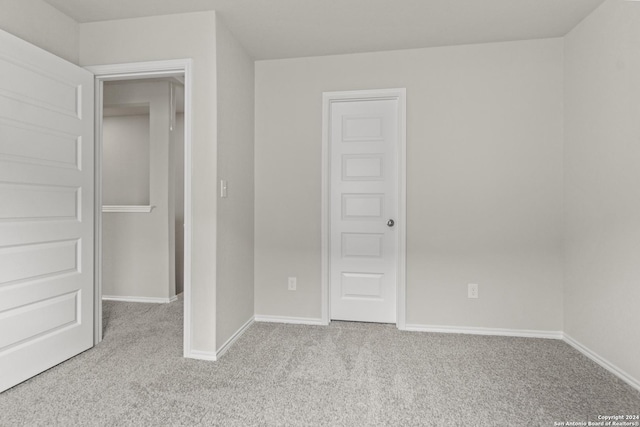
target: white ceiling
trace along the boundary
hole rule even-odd
[[[44,0],[79,22],[88,22],[208,10],[216,10],[236,37],[255,59],[271,59],[466,44],[557,37],[563,36],[604,1],[602,0]]]

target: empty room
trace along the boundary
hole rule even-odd
[[[640,0],[339,0],[0,0],[0,426],[452,426],[640,426]]]

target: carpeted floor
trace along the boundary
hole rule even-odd
[[[105,302],[105,339],[100,345],[0,395],[0,426],[284,426],[503,426],[552,426],[557,422],[597,420],[598,415],[640,414],[640,394],[559,340],[400,332],[392,325],[334,322],[328,327],[269,324],[253,324],[218,363],[182,359],[182,300],[168,305]]]

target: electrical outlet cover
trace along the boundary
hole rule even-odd
[[[468,285],[468,298],[478,298],[479,291],[478,290],[479,287],[478,284],[475,284],[471,283],[469,284]]]

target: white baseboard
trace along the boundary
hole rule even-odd
[[[530,330],[510,329],[494,328],[472,327],[447,326],[433,325],[407,324],[403,330],[408,331],[423,332],[446,333],[481,335],[519,337],[553,339],[563,339],[563,335],[562,331],[550,331]]]
[[[256,322],[275,323],[295,324],[306,325],[313,325],[326,326],[322,319],[314,318],[302,318],[294,317],[278,316],[260,315],[256,315],[254,318]]]
[[[179,298],[175,296],[169,298],[153,297],[145,297],[123,296],[117,296],[103,295],[101,300],[112,301],[128,302],[151,303],[170,303],[175,301]]]
[[[627,373],[585,346],[565,333],[563,339],[568,344],[596,363],[633,387],[640,392],[640,381]]]
[[[233,344],[254,322],[254,318],[253,316],[243,325],[224,343],[216,353],[216,356],[218,359],[223,356],[226,352]]]
[[[184,357],[187,358],[200,360],[211,361],[215,361],[217,360],[216,353],[204,351],[194,350],[190,350],[192,351],[185,352]]]

